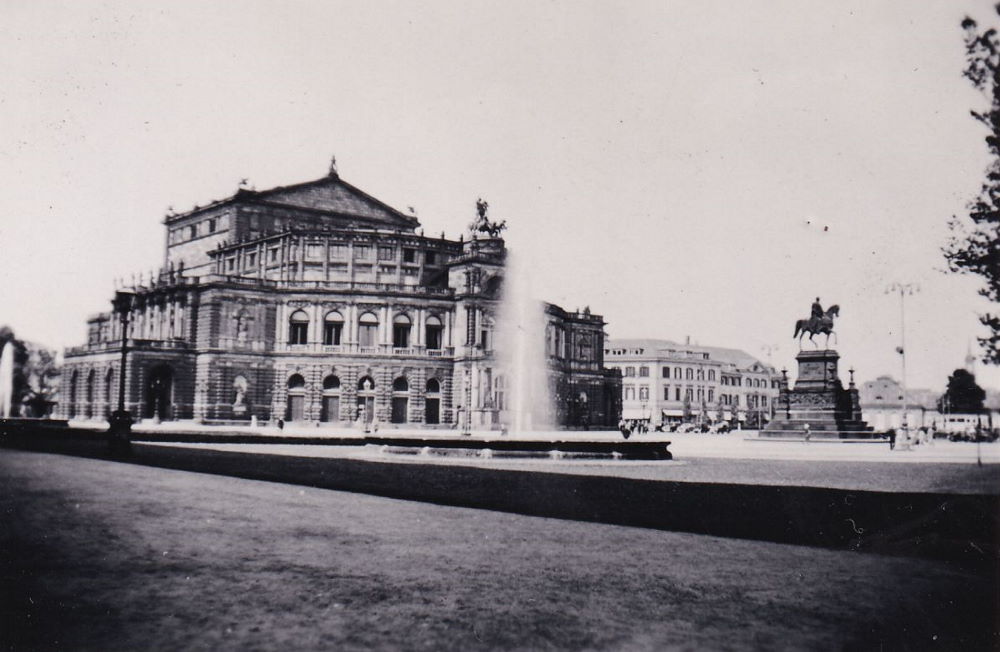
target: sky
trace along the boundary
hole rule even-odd
[[[853,366],[859,381],[900,374],[901,325],[905,325],[908,386],[941,389],[983,330],[975,315],[986,308],[975,278],[943,273],[947,223],[977,192],[988,160],[983,128],[968,115],[986,102],[962,77],[964,50],[960,22],[967,13],[984,24],[1000,23],[988,3],[942,1],[544,2],[98,2],[0,3],[0,244],[0,318],[22,338],[61,348],[84,342],[86,316],[108,309],[114,280],[158,267],[164,256],[163,215],[232,195],[243,177],[259,190],[322,177],[335,153],[341,177],[402,211],[414,206],[427,232],[457,237],[473,219],[478,196],[489,200],[492,218],[508,220],[507,244],[534,268],[537,296],[571,309],[586,306],[606,317],[609,336],[659,338],[739,348],[779,367],[795,368],[794,322],[807,316],[814,297],[842,309],[836,327],[843,376]],[[1000,389],[1000,369],[977,367],[979,383]],[[904,299],[885,291],[895,281],[920,287]]]

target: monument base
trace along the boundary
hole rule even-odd
[[[878,437],[862,418],[857,390],[852,382],[846,390],[838,377],[838,366],[839,354],[834,350],[801,351],[796,357],[799,365],[799,372],[794,389],[782,388],[776,407],[778,414],[760,433],[761,438],[795,439],[870,439]]]

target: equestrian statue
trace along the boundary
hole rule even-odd
[[[826,345],[829,345],[829,338],[832,333],[836,342],[836,334],[833,329],[834,318],[839,316],[839,306],[835,304],[824,311],[820,303],[821,298],[817,297],[811,308],[811,316],[806,319],[797,320],[793,337],[798,338],[801,351],[802,337],[809,332],[809,339],[818,349],[818,346],[812,337],[817,334],[826,334]]]
[[[497,222],[489,220],[488,213],[489,204],[481,198],[476,201],[477,215],[477,219],[470,224],[470,230],[474,233],[478,232],[487,234],[493,238],[499,237],[502,232],[507,228],[506,220]]]

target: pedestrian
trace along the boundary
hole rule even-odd
[[[896,438],[896,432],[894,428],[890,428],[887,432],[888,438],[889,438],[890,450],[892,450],[895,448]]]
[[[804,426],[804,439],[807,444],[810,440],[811,434],[810,424],[806,423]]]
[[[279,418],[277,421],[277,426],[279,430],[283,430],[284,426],[284,420]]]

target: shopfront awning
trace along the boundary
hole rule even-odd
[[[662,416],[667,417],[683,417],[683,410],[677,409],[663,409],[661,412]]]

